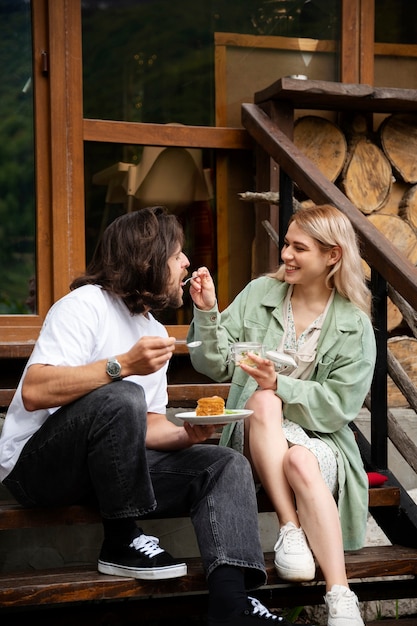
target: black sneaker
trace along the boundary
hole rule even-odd
[[[248,608],[238,615],[222,621],[208,621],[209,626],[267,626],[267,624],[278,626],[295,626],[290,622],[282,617],[272,613],[257,599],[249,596],[248,599]]]
[[[154,580],[176,578],[187,574],[187,565],[183,562],[176,560],[168,553],[159,547],[159,539],[142,533],[133,539],[129,545],[113,546],[104,540],[98,562],[98,571],[105,574],[132,577],[137,579]]]

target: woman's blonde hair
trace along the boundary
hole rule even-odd
[[[322,251],[327,251],[337,245],[341,250],[341,257],[337,263],[331,267],[326,280],[328,287],[336,289],[339,294],[352,302],[369,315],[371,300],[370,292],[367,286],[356,234],[348,218],[334,206],[325,204],[319,206],[315,205],[307,208],[298,209],[291,217],[289,223],[295,222],[299,228],[317,242]],[[285,268],[282,264],[272,276],[280,280],[284,280]]]

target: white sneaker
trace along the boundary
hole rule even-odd
[[[275,555],[274,563],[279,577],[285,580],[299,582],[312,580],[315,575],[315,564],[314,559],[303,530],[296,527],[294,523],[290,522],[280,528],[278,539],[274,547]]]
[[[365,626],[360,613],[358,599],[354,592],[344,586],[334,584],[330,591],[325,594],[325,602],[328,609],[328,626]]]

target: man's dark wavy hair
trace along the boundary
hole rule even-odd
[[[184,239],[183,230],[175,215],[168,213],[165,207],[155,206],[125,214],[113,221],[105,230],[91,261],[84,274],[73,281],[70,288],[72,290],[87,284],[97,284],[107,291],[122,299],[132,314],[139,314],[148,309],[159,312],[168,306],[167,287],[170,277],[168,258],[173,255],[178,247],[183,247]]]

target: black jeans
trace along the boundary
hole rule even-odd
[[[265,582],[264,560],[259,535],[257,505],[252,473],[247,459],[239,453],[229,448],[205,444],[171,452],[147,450],[145,446],[147,406],[142,388],[128,380],[109,384],[60,409],[51,416],[26,444],[14,469],[3,483],[20,503],[26,506],[53,506],[96,501],[103,518],[113,519],[131,517],[137,518],[166,517],[173,515],[190,515],[207,575],[218,565],[234,565],[245,569],[248,588],[257,587]]]

